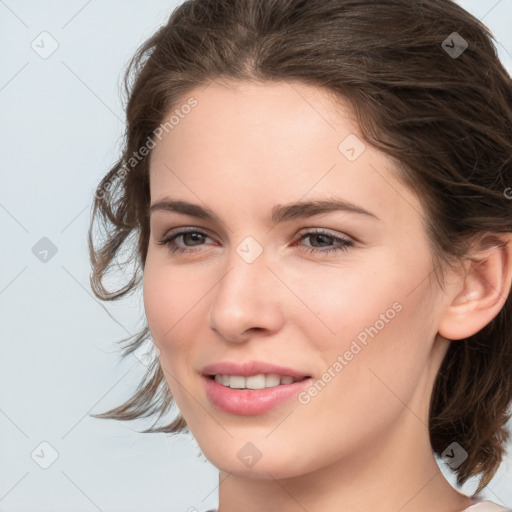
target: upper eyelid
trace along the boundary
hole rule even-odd
[[[331,229],[319,227],[302,227],[294,237],[294,241],[299,240],[302,236],[312,234],[322,234],[337,239],[355,242],[358,240],[345,233],[341,234],[334,232]],[[208,229],[192,226],[182,226],[184,227],[174,228],[169,230],[164,233],[161,238],[163,239],[171,237],[176,237],[190,233],[199,233],[213,239],[216,238],[207,233]]]
[[[212,237],[205,228],[200,227],[188,226],[183,226],[185,227],[173,228],[168,230],[164,232],[161,238],[165,238],[167,237],[190,233],[199,233],[209,237]]]

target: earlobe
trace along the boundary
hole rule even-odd
[[[489,247],[472,252],[471,260],[466,269],[466,274],[459,279],[458,288],[454,290],[440,320],[438,332],[443,338],[454,340],[466,338],[475,334],[485,327],[501,310],[511,291],[512,281],[512,233],[497,234],[492,238],[496,241]]]

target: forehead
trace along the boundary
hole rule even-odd
[[[363,141],[353,110],[347,102],[337,100],[325,90],[304,83],[287,81],[278,83],[218,82],[191,90],[172,108],[180,120],[164,133],[151,154],[150,176],[151,198],[155,201],[169,193],[191,200],[205,199],[214,210],[215,197],[222,195],[238,201],[238,207],[261,209],[263,205],[292,201],[309,196],[336,195],[355,202],[371,204],[375,212],[387,210],[397,216],[407,210],[421,212],[421,206],[408,189],[397,180],[393,159]],[[190,97],[195,100],[195,107],[180,110],[180,106],[190,103]]]
[[[163,136],[173,134],[176,145],[180,144],[180,149],[187,150],[189,145],[183,146],[183,142],[193,143],[200,140],[206,150],[216,153],[215,148],[230,147],[236,153],[234,134],[238,146],[242,146],[245,154],[252,149],[251,154],[267,149],[260,157],[270,156],[294,147],[301,148],[307,139],[310,147],[320,138],[324,138],[326,130],[332,131],[332,136],[339,137],[347,133],[354,133],[358,131],[356,122],[349,104],[340,100],[334,103],[334,97],[325,90],[298,82],[267,82],[263,83],[214,81],[205,87],[196,88],[176,102],[171,113],[182,110],[190,98],[194,98],[196,106],[188,110],[189,114],[181,115],[178,123]]]

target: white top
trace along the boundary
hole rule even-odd
[[[487,500],[483,500],[463,510],[462,512],[467,512],[465,511],[472,512],[510,512],[510,510],[495,503]]]

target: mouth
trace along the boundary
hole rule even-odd
[[[200,371],[205,387],[205,393],[212,406],[225,413],[242,416],[248,416],[264,414],[279,406],[283,406],[295,397],[313,381],[310,372],[300,370],[298,365],[294,368],[270,362],[250,360],[246,361],[231,361],[227,360],[207,365]]]
[[[260,373],[249,375],[236,375],[224,373],[215,373],[202,374],[206,395],[210,404],[220,411],[236,416],[249,416],[262,415],[280,406],[284,406],[288,403],[308,386],[310,386],[313,379],[309,376],[296,376],[274,373]]]
[[[233,375],[222,374],[208,375],[205,376],[208,378],[215,381],[223,386],[233,389],[240,389],[257,390],[292,384],[310,378],[310,376],[294,377],[295,376],[274,374],[271,373],[267,374],[263,374],[263,373],[249,376]]]

